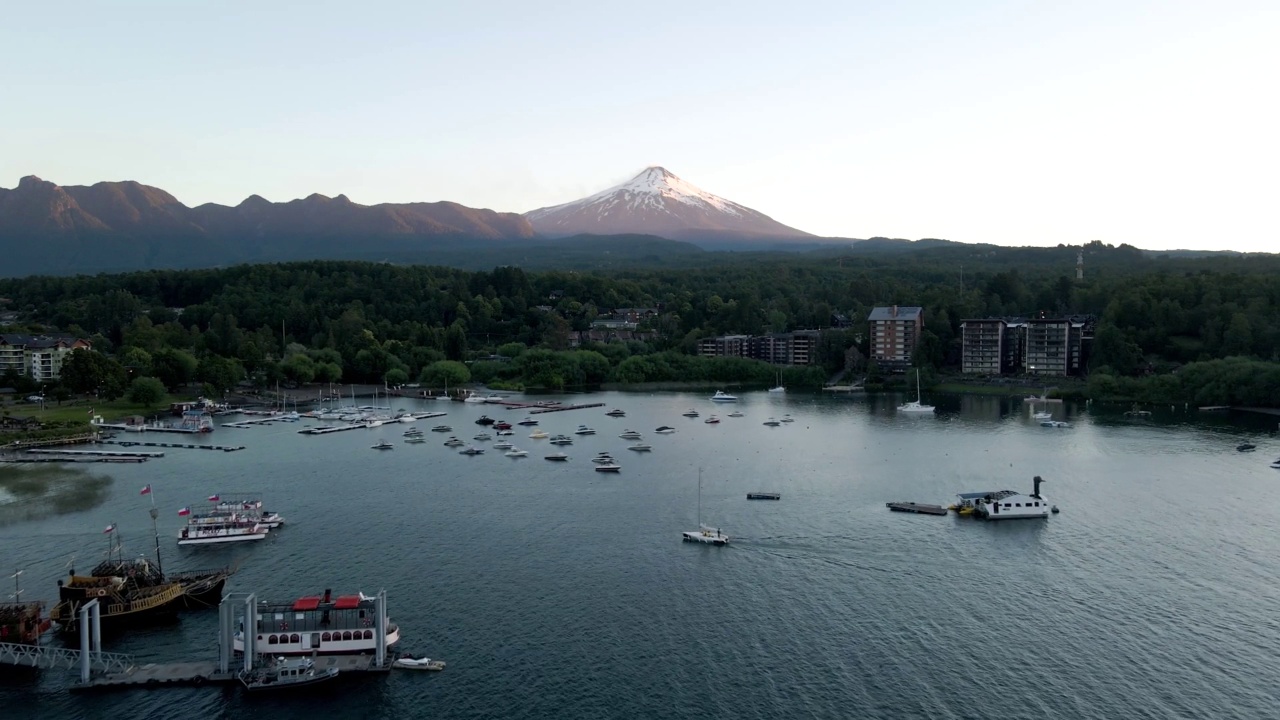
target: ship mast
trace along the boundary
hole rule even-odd
[[[153,532],[157,564],[157,569],[162,575],[163,573],[161,558],[157,518],[158,520],[158,512],[155,501],[154,490],[148,485],[149,490],[148,495],[151,500],[151,507],[149,513],[153,523]]]

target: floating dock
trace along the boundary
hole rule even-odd
[[[29,463],[140,463],[145,462],[149,459],[145,457],[57,457],[43,456],[31,458],[8,458],[0,459],[2,463],[18,464]]]
[[[344,431],[359,429],[366,429],[368,426],[362,423],[360,424],[352,424],[344,425],[308,428],[298,431],[299,434],[314,435],[321,435]]]
[[[185,434],[198,434],[209,432],[209,429],[201,429],[147,425],[143,426],[133,425],[128,425],[121,423],[110,423],[101,422],[97,423],[90,423],[93,427],[101,429],[110,429],[137,432],[159,432]]]
[[[200,445],[194,444],[166,443],[128,441],[104,440],[99,443],[117,445],[123,447],[133,447],[137,446],[186,449],[197,449],[214,450],[226,452],[232,452],[245,449],[244,446]]]
[[[948,509],[939,505],[927,504],[920,504],[912,502],[887,502],[886,505],[891,511],[912,513],[944,516],[948,514]]]
[[[152,458],[163,457],[165,453],[161,451],[122,451],[100,450],[65,450],[32,448],[25,451],[31,454],[54,455],[83,456],[92,456],[114,458]]]
[[[219,663],[215,661],[195,661],[193,662],[155,663],[133,667],[126,671],[106,674],[91,678],[88,683],[70,686],[72,691],[81,691],[181,686],[195,686],[237,682],[237,672],[219,673]],[[390,661],[383,667],[377,666],[373,655],[326,655],[314,657],[316,669],[322,672],[330,668],[338,668],[340,676],[358,673],[388,673],[392,667]]]
[[[563,411],[593,408],[606,406],[606,403],[593,403],[589,404],[561,405],[552,407],[546,406],[542,406],[531,408],[528,413],[532,415]],[[522,406],[526,408],[531,406]]]
[[[753,492],[747,494],[747,500],[780,500],[780,493],[762,492]]]

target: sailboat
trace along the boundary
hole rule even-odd
[[[768,393],[776,393],[778,394],[785,393],[785,388],[781,381],[781,374],[779,369],[777,376],[777,386],[768,389]]]
[[[917,400],[908,402],[901,405],[897,408],[900,412],[917,413],[931,413],[935,411],[935,407],[931,405],[926,405],[921,402],[919,369],[917,369]]]
[[[699,468],[698,481],[698,518],[699,530],[682,532],[682,542],[696,542],[721,546],[729,544],[729,537],[721,532],[719,528],[712,529],[702,525],[700,509],[701,503],[701,491],[702,477],[701,468]]]

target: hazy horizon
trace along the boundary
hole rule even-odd
[[[65,186],[128,179],[163,188],[191,207],[210,201],[233,206],[253,193],[278,202],[320,193],[366,204],[447,200],[500,211],[521,212],[583,198],[658,164],[701,188],[807,232],[828,237],[938,238],[1005,245],[1128,244],[1147,249],[1222,249],[1275,252],[1279,103],[1270,88],[1280,9],[1268,3],[1121,5],[1093,2],[1054,7],[987,0],[962,7],[936,1],[884,8],[840,3],[768,4],[604,6],[579,2],[431,8],[403,2],[368,8],[318,1],[302,11],[250,3],[86,3],[14,7],[0,37],[14,71],[3,82],[9,109],[0,142],[0,187],[32,174]]]

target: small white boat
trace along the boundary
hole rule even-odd
[[[720,421],[717,416],[714,415],[704,420],[704,424],[718,424]]]
[[[551,461],[557,461],[561,462],[566,461],[570,458],[564,453],[553,453],[546,456],[545,455],[545,459]]]
[[[534,439],[543,439],[549,437],[548,433],[540,429],[538,429],[529,435],[529,438]]]
[[[391,443],[384,440],[372,446],[371,445],[371,449],[380,450],[389,450],[394,449],[395,446]]]
[[[794,418],[789,414],[785,414],[781,420],[781,422],[785,423],[789,423],[794,422]]]
[[[440,671],[444,669],[447,664],[443,661],[430,659],[429,657],[415,658],[411,656],[402,656],[391,663],[394,668],[424,671]]]
[[[445,446],[452,447],[461,446],[467,444],[456,437],[452,437],[444,443]]]
[[[487,433],[482,432],[474,436],[473,439],[477,441],[488,441],[493,438]]]
[[[472,456],[483,454],[485,451],[484,449],[472,446],[460,451],[460,454]]]
[[[773,427],[780,426],[781,423],[777,420],[773,418],[770,418],[764,421],[763,425]]]
[[[688,417],[699,417],[699,412],[693,409],[690,409],[683,413],[682,414],[683,416]]]
[[[737,418],[744,417],[744,414],[741,412],[736,410],[728,414],[728,417]]]
[[[512,447],[505,453],[505,456],[510,457],[524,457],[528,455],[528,451],[513,447]]]
[[[931,413],[935,412],[935,406],[923,404],[921,399],[919,371],[917,368],[917,399],[898,406],[898,411],[906,413]]]
[[[655,429],[654,432],[658,434],[671,434],[677,431],[673,428],[668,426],[662,426]]]
[[[512,448],[513,444],[509,442],[504,441],[492,444],[493,449],[498,450],[508,450]]]
[[[606,463],[604,464],[599,464],[594,468],[596,472],[608,472],[617,473],[621,471],[621,466],[615,463]]]
[[[534,426],[538,425],[538,420],[531,417],[528,417],[516,423],[523,426]]]
[[[638,440],[642,438],[642,436],[639,432],[632,430],[627,430],[618,437],[622,439],[634,440]]]
[[[506,429],[503,429],[495,431],[495,436],[510,436],[514,435],[514,431]]]
[[[580,425],[576,431],[575,429],[575,434],[580,435],[592,435],[597,434],[595,430],[585,425]]]
[[[613,463],[613,459],[610,455],[606,454],[602,454],[592,458],[592,462],[596,464],[609,464]]]
[[[720,546],[725,546],[729,544],[729,537],[721,532],[719,528],[712,529],[701,523],[701,468],[699,468],[698,479],[698,494],[697,515],[699,527],[699,531],[688,531],[682,532],[682,542],[695,542]]]
[[[643,452],[647,452],[652,450],[652,446],[645,444],[638,444],[627,447],[627,449],[633,451]]]
[[[430,429],[434,432],[449,432],[453,429],[449,426],[445,425],[439,425]]]
[[[421,444],[426,442],[425,439],[419,436],[414,436],[407,438],[403,441],[407,444]]]
[[[716,391],[714,395],[710,398],[714,402],[736,402],[739,400],[736,396],[725,393],[722,391]]]
[[[553,437],[548,441],[552,444],[559,445],[565,445],[572,444],[574,440],[570,437],[562,434]]]
[[[768,393],[780,394],[785,393],[785,386],[779,385],[768,389]]]
[[[614,417],[625,417],[625,412],[620,409],[616,408],[606,413],[607,416]]]
[[[1070,423],[1063,421],[1045,420],[1040,422],[1041,427],[1062,428],[1069,428],[1071,427]]]
[[[1052,419],[1053,415],[1052,412],[1046,411],[1039,411],[1032,414],[1032,418],[1038,420],[1045,420]]]

